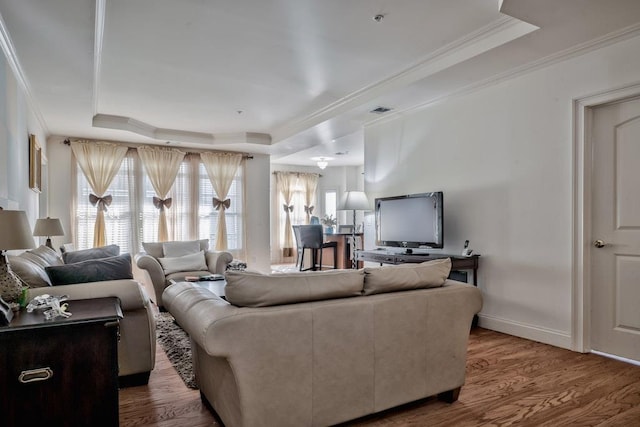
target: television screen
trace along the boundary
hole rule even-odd
[[[428,248],[443,248],[443,192],[438,192],[427,193],[381,198],[377,198],[375,202],[376,236],[376,245],[383,246],[413,248],[423,247]]]

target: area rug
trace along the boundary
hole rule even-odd
[[[163,348],[168,358],[184,382],[186,386],[192,389],[197,389],[192,362],[192,356],[189,338],[185,331],[176,324],[175,320],[171,314],[166,312],[161,312],[156,315],[156,334],[157,340]]]

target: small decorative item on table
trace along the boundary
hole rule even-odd
[[[333,234],[334,228],[337,224],[337,218],[333,217],[333,215],[326,215],[319,221],[325,226],[324,230],[326,234]]]
[[[72,314],[67,311],[68,305],[66,304],[60,304],[69,298],[65,295],[61,296],[51,296],[47,294],[42,294],[44,295],[36,296],[26,307],[28,313],[30,313],[37,309],[40,310],[45,310],[43,313],[45,320],[53,320],[59,317],[69,318]]]
[[[239,260],[234,260],[228,264],[226,270],[229,271],[245,271],[248,265],[244,262]]]

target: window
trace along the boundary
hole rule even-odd
[[[135,159],[127,156],[123,161],[119,172],[116,176],[105,194],[112,196],[112,202],[104,216],[107,233],[107,242],[119,245],[122,253],[134,253],[131,248],[137,248],[134,244],[131,231],[135,223],[136,215],[131,208],[135,192],[135,181],[132,174]],[[75,234],[75,246],[78,250],[93,247],[94,229],[97,214],[96,209],[89,201],[89,196],[93,191],[81,170],[78,166],[77,172]]]
[[[336,219],[337,213],[337,193],[334,189],[325,191],[325,195],[324,212],[326,216],[332,215]]]
[[[144,170],[135,150],[130,150],[106,194],[110,194],[113,200],[105,215],[108,244],[118,244],[123,252],[135,253],[142,250],[142,242],[157,241],[159,212],[153,204],[154,190]],[[209,247],[214,249],[219,215],[211,203],[215,193],[205,169],[197,154],[185,156],[169,196],[172,200],[171,208],[166,211],[170,240],[209,239]],[[77,167],[76,210],[75,227],[76,231],[75,244],[78,249],[92,248],[96,209],[89,201],[90,187],[81,169]],[[243,203],[244,199],[243,178],[243,164],[237,172],[228,195],[232,202],[230,208],[225,211],[228,245],[228,250],[238,257],[243,259]]]

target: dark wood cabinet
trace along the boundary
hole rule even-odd
[[[122,314],[117,297],[69,301],[68,311],[72,313],[70,318],[46,321],[41,311],[30,313],[22,311],[16,315],[9,326],[0,328],[0,424],[10,426],[79,426],[84,425],[117,426],[119,422],[118,401],[118,377],[117,356],[118,322]]]

